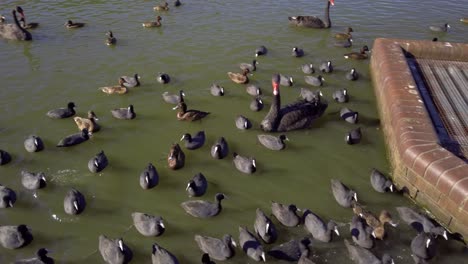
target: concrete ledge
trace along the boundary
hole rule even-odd
[[[409,191],[409,196],[417,202],[431,211],[439,222],[451,231],[461,233],[466,241],[468,237],[468,163],[440,145],[438,136],[419,91],[411,70],[408,65],[407,58],[423,58],[456,61],[468,61],[468,44],[379,38],[374,42],[371,60],[371,75],[375,92],[377,99],[388,151],[393,171],[392,177],[395,183],[400,187],[406,186]]]

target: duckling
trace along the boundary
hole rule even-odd
[[[169,9],[168,3],[166,2],[163,3],[163,4],[155,6],[153,9],[156,11],[168,11]]]
[[[374,229],[372,233],[372,235],[376,238],[381,240],[384,238],[385,234],[384,223],[388,223],[394,227],[398,225],[392,221],[392,217],[390,213],[386,210],[382,210],[378,218],[369,211],[364,209],[360,204],[356,203],[353,206],[353,212],[357,215],[358,215],[363,219],[365,220],[368,225]]]
[[[249,72],[249,70],[248,69],[244,69],[242,73],[237,73],[229,72],[227,73],[230,79],[234,82],[240,84],[247,84],[249,81],[249,79],[247,75]]]
[[[109,30],[106,34],[107,38],[106,41],[106,45],[111,46],[111,45],[115,45],[117,40],[116,39],[113,35],[113,32]]]
[[[352,37],[351,32],[353,32],[353,29],[351,27],[347,27],[346,32],[344,33],[336,33],[334,37],[337,39],[347,39]]]
[[[178,113],[177,114],[177,119],[183,121],[193,121],[200,120],[210,114],[211,113],[197,110],[192,110],[194,109],[187,110],[187,106],[184,102],[180,102],[177,106],[172,109],[174,110],[179,109]]]
[[[176,143],[171,146],[167,159],[168,165],[171,169],[175,170],[179,169],[183,167],[185,163],[185,155],[181,148],[180,148],[179,144]]]
[[[75,28],[79,28],[84,26],[86,24],[84,23],[76,22],[72,22],[72,20],[68,20],[65,24],[66,27],[70,29]]]
[[[360,52],[353,52],[345,54],[344,53],[344,58],[347,59],[351,58],[352,59],[363,60],[368,58],[368,53],[367,55],[366,51],[369,51],[367,44],[360,49]]]
[[[155,21],[146,22],[142,23],[143,27],[160,27],[162,25],[160,21],[162,20],[161,16],[157,16]]]
[[[112,86],[100,87],[99,89],[105,93],[110,94],[124,94],[128,92],[128,88],[123,85],[125,81],[123,78],[119,78],[119,85]]]
[[[99,130],[100,128],[100,126],[95,122],[99,120],[98,119],[94,112],[95,111],[88,111],[88,116],[87,118],[81,117],[74,117],[74,121],[78,127],[81,132],[84,128],[88,129],[88,131],[91,135],[91,133]]]

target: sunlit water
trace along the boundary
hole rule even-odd
[[[180,7],[161,14],[163,28],[145,29],[140,23],[155,19],[154,1],[18,1],[2,0],[0,10],[11,21],[10,11],[16,4],[24,7],[29,22],[40,22],[40,27],[32,31],[34,42],[0,41],[0,74],[2,81],[0,92],[0,148],[12,153],[13,162],[0,168],[0,183],[16,190],[18,199],[14,209],[0,209],[0,225],[26,223],[32,230],[35,239],[28,247],[16,250],[0,249],[0,264],[31,256],[40,247],[47,247],[58,263],[101,263],[102,259],[97,251],[99,234],[123,238],[134,254],[133,263],[150,263],[151,246],[155,241],[176,255],[182,263],[200,263],[201,253],[193,239],[195,233],[219,237],[228,232],[238,239],[238,226],[245,225],[252,229],[257,206],[270,213],[270,200],[294,204],[303,209],[307,208],[326,218],[339,222],[343,236],[328,244],[313,242],[313,259],[318,263],[350,263],[342,238],[350,238],[349,227],[352,211],[338,206],[330,192],[330,178],[337,178],[356,190],[362,203],[376,213],[385,208],[397,216],[394,206],[413,206],[409,199],[395,195],[375,193],[369,183],[370,168],[375,167],[389,175],[390,170],[369,73],[368,61],[346,61],[342,54],[366,44],[371,47],[375,37],[426,39],[438,37],[440,41],[468,42],[468,26],[458,21],[467,11],[467,1],[337,1],[331,9],[332,28],[324,30],[300,29],[288,25],[287,17],[294,15],[316,15],[323,17],[325,1],[260,1],[240,0],[234,1],[188,0]],[[306,87],[300,65],[306,63],[318,63],[332,59],[336,72],[325,75],[326,83],[321,89],[330,103],[325,115],[316,122],[311,129],[286,133],[290,140],[286,149],[280,152],[266,150],[256,140],[260,122],[268,110],[271,99],[271,74],[278,72],[293,75],[295,86],[282,88],[282,104],[296,100],[301,87]],[[185,191],[186,182],[197,172],[202,172],[209,180],[208,192],[201,198],[211,200],[216,192],[227,194],[221,215],[210,219],[196,219],[186,214],[178,204],[189,199]],[[71,148],[56,148],[55,144],[64,136],[78,132],[72,119],[52,120],[44,115],[50,109],[64,106],[70,101],[76,102],[79,117],[91,109],[98,115],[102,128],[90,141]],[[269,54],[259,59],[258,71],[251,77],[251,82],[260,85],[264,92],[265,109],[258,113],[249,111],[250,97],[243,86],[232,83],[225,72],[238,70],[238,63],[252,61],[255,48],[260,45],[268,46]],[[398,263],[412,263],[409,245],[416,232],[402,223],[397,229],[389,228],[388,239],[377,243],[375,253],[389,252]],[[182,170],[171,171],[165,161],[171,143],[178,141],[183,133],[194,133],[200,130],[206,130],[207,141],[204,147],[195,151],[185,150],[186,164]],[[241,174],[233,167],[232,158],[213,160],[209,154],[210,145],[220,136],[227,138],[231,151],[257,158],[258,171],[252,175]],[[177,121],[172,107],[160,98],[164,91],[176,92],[180,89],[185,90],[188,107],[212,112],[203,122],[188,123]],[[135,211],[164,216],[168,228],[162,236],[154,238],[143,237],[132,226],[131,213]],[[348,107],[361,113],[361,122],[357,125],[347,124],[339,118],[338,111],[343,106],[331,101],[332,91],[346,87],[351,95]],[[116,84],[119,76],[140,73],[142,85],[123,96],[102,94],[97,87]],[[76,216],[66,215],[63,210],[63,197],[72,186],[86,195],[88,205],[83,214]],[[432,263],[462,263],[467,258],[460,243],[439,241],[439,254]],[[49,185],[35,194],[23,188],[19,179],[21,169],[46,172]],[[139,187],[139,174],[150,161],[155,165],[160,175],[160,185],[145,191]],[[101,150],[105,150],[111,165],[99,174],[89,173],[86,162]],[[354,46],[350,49],[333,47],[333,33],[344,31],[347,26],[353,27]],[[22,142],[30,134],[40,135],[47,146],[42,153],[26,153]],[[137,118],[131,121],[115,120],[110,113],[111,109],[134,104]],[[285,228],[276,223],[280,230],[279,243],[307,235],[303,227]],[[360,125],[363,129],[363,140],[360,145],[350,146],[344,143],[345,132]],[[236,129],[233,118],[242,113],[253,121],[254,128],[245,132]],[[227,91],[225,97],[213,97],[208,91],[212,83],[223,85]],[[450,23],[452,27],[448,33],[436,34],[429,31],[428,26]],[[69,31],[63,25],[67,19],[88,23],[84,28]],[[354,83],[345,80],[344,73],[354,66],[362,77]],[[170,85],[157,84],[155,75],[165,71],[173,77]],[[112,30],[118,42],[114,48],[104,45],[106,30]],[[237,248],[236,256],[225,263],[253,263]],[[306,54],[302,59],[290,56],[293,46],[304,48]],[[269,257],[269,263],[282,263]]]

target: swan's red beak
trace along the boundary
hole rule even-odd
[[[280,83],[278,82],[280,82],[279,77],[280,79],[279,75],[274,75],[272,79],[273,94],[276,95],[279,93],[279,87]]]
[[[330,4],[334,6],[334,0],[329,0],[329,2],[332,3]]]

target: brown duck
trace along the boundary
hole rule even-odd
[[[177,114],[177,120],[194,121],[199,120],[205,117],[211,113],[198,110],[192,110],[194,109],[187,110],[187,106],[184,101],[180,101],[177,106],[172,109],[174,110],[179,109],[179,110]]]
[[[177,143],[176,143],[171,146],[167,159],[168,165],[171,169],[175,170],[179,169],[183,167],[185,163],[185,154]]]
[[[169,9],[168,3],[166,2],[163,3],[163,4],[155,6],[153,9],[156,11],[168,11]]]
[[[384,238],[385,234],[385,229],[384,224],[387,223],[395,227],[398,225],[392,221],[392,217],[391,215],[388,211],[384,210],[382,210],[378,218],[373,214],[369,211],[365,209],[359,204],[355,203],[353,207],[353,212],[357,215],[364,219],[368,225],[374,229],[373,231],[373,235],[376,239],[380,239],[381,240]]]
[[[369,51],[367,44],[360,49],[360,52],[353,52],[345,54],[344,55],[345,59],[350,59],[348,58],[360,60],[367,59],[368,57],[368,53],[367,55],[366,51]]]
[[[352,38],[351,32],[353,32],[353,29],[351,27],[347,27],[346,32],[344,33],[336,33],[334,37],[337,39],[341,39],[345,40],[351,38]]]
[[[110,94],[124,94],[128,92],[128,88],[124,86],[125,81],[123,78],[119,78],[119,85],[112,86],[100,87],[99,89],[105,93]]]
[[[160,21],[162,20],[161,16],[157,16],[155,21],[146,22],[142,23],[143,27],[160,27],[162,25]]]
[[[81,132],[84,128],[88,129],[88,132],[91,133],[99,130],[101,128],[100,127],[96,122],[98,119],[94,112],[92,111],[88,111],[88,118],[80,117],[74,117],[74,121],[78,127]]]
[[[230,79],[234,82],[240,84],[247,84],[249,81],[249,79],[247,75],[249,72],[249,70],[248,69],[244,69],[242,73],[237,73],[229,72],[227,73]]]

